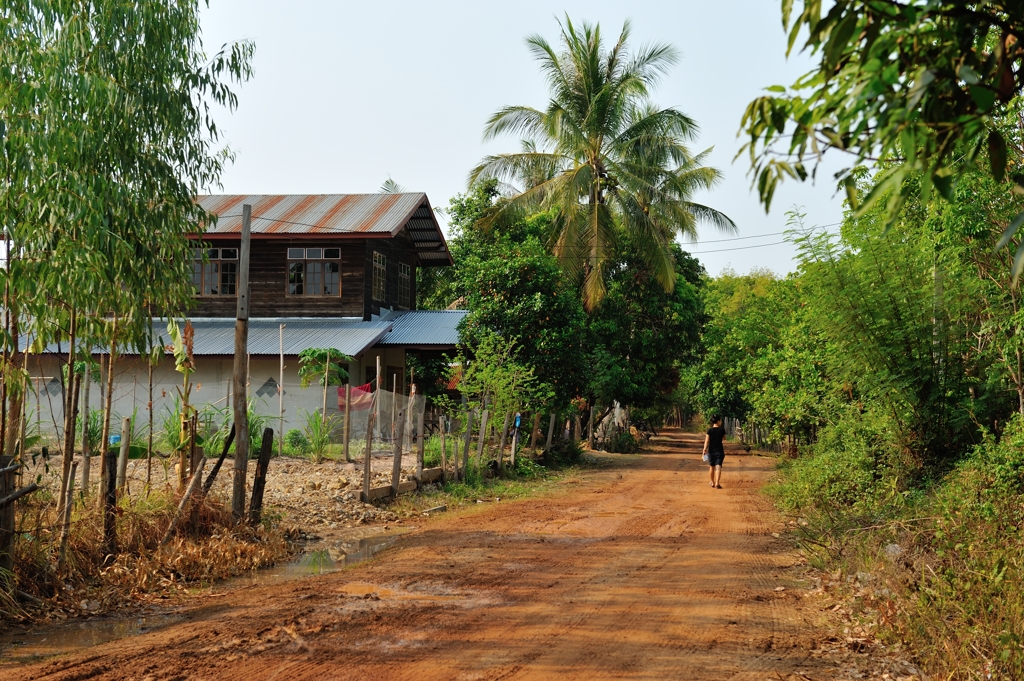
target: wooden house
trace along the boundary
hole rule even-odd
[[[197,237],[193,279],[198,294],[194,315],[198,317],[234,317],[236,304],[236,282],[243,204],[252,206],[250,261],[251,317],[355,317],[368,321],[386,311],[415,309],[417,269],[450,266],[453,260],[425,193],[392,194],[278,195],[213,195],[198,197],[199,205],[218,219]]]
[[[249,394],[257,409],[285,430],[301,426],[303,414],[317,411],[323,405],[321,388],[300,388],[297,355],[307,348],[335,348],[355,359],[348,367],[351,383],[358,386],[375,380],[378,362],[383,373],[379,385],[389,391],[407,392],[406,353],[452,353],[458,342],[458,327],[466,311],[415,311],[417,273],[421,268],[450,266],[453,261],[425,193],[358,195],[214,195],[197,197],[197,202],[217,219],[194,237],[193,281],[197,298],[188,318],[194,329],[194,401],[221,409],[230,405],[242,206],[251,205],[250,248],[250,314],[248,342]],[[33,365],[34,407],[56,427],[62,421],[61,352],[51,347]],[[120,415],[147,408],[148,366],[132,349],[125,348],[119,356],[113,408]],[[153,369],[155,417],[173,409],[181,379],[169,357]],[[165,319],[153,319],[154,338],[168,339]],[[91,393],[92,409],[99,407],[99,387]],[[329,410],[338,410],[333,397],[328,403]],[[98,361],[107,350],[96,348]]]

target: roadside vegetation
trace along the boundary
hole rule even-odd
[[[1024,25],[1018,12],[998,3],[964,9],[955,2],[875,2],[854,0],[823,11],[819,2],[783,2],[783,22],[791,32],[790,49],[807,49],[820,63],[794,86],[775,86],[750,105],[743,119],[755,186],[767,207],[780,180],[810,178],[824,152],[850,162],[835,178],[848,195],[847,212],[837,230],[805,224],[798,210],[790,211],[789,239],[799,247],[798,272],[781,278],[768,271],[726,273],[704,285],[703,359],[686,367],[677,397],[694,411],[721,413],[743,421],[744,431],[783,445],[785,456],[770,494],[793,519],[797,541],[809,557],[854,604],[854,618],[884,640],[903,645],[934,679],[1024,679],[1024,517],[1024,351],[1019,274],[1024,266],[1023,199],[1024,128],[1021,105]]]

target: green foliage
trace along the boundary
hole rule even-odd
[[[628,430],[616,430],[604,440],[602,448],[606,451],[614,453],[634,453],[639,451],[641,445]]]
[[[348,377],[347,371],[339,362],[349,363],[355,360],[353,358],[340,352],[339,350],[330,348],[310,348],[298,353],[300,384],[302,388],[308,388],[314,381],[318,385],[326,387],[333,385],[342,385]]]
[[[897,437],[890,422],[879,414],[862,414],[856,409],[848,409],[833,426],[822,431],[821,437],[814,445],[804,448],[800,457],[782,464],[783,475],[771,490],[783,508],[794,513],[818,513],[837,518],[844,515],[865,516],[876,514],[877,494],[899,484],[904,473],[898,447],[893,444]]]
[[[311,444],[309,439],[301,430],[292,428],[286,433],[284,440],[286,445],[291,449],[301,454],[305,454],[310,450]]]
[[[551,240],[554,253],[573,281],[581,281],[587,308],[592,310],[606,294],[605,269],[614,262],[620,233],[627,235],[652,276],[668,291],[677,279],[670,245],[678,234],[695,235],[697,221],[705,221],[727,231],[736,229],[730,219],[715,210],[691,201],[694,192],[712,187],[721,179],[718,171],[702,166],[705,154],[692,154],[685,144],[696,136],[696,123],[677,109],[656,107],[649,97],[654,84],[678,58],[676,51],[668,45],[651,45],[631,55],[628,45],[630,29],[627,21],[613,46],[604,44],[599,26],[584,23],[577,27],[567,18],[561,29],[561,44],[555,48],[540,36],[531,36],[526,42],[547,77],[550,95],[546,111],[524,106],[508,106],[492,115],[484,132],[488,140],[508,133],[523,138],[523,152],[488,156],[471,172],[471,182],[494,178],[522,188],[486,219],[492,223],[546,211],[553,217]]]
[[[952,201],[954,181],[977,157],[987,154],[991,176],[1002,183],[1008,166],[1008,144],[993,122],[1022,88],[1014,73],[1019,72],[1024,54],[1019,48],[1024,22],[1017,8],[1003,3],[986,3],[966,9],[963,3],[950,0],[876,3],[870,0],[843,0],[823,14],[823,3],[804,0],[794,13],[792,0],[783,0],[783,23],[790,32],[789,51],[806,34],[805,47],[820,60],[814,69],[796,82],[790,91],[778,85],[749,105],[741,123],[750,138],[745,150],[750,154],[753,178],[767,210],[778,183],[786,176],[803,180],[812,175],[822,153],[831,148],[849,152],[851,166],[838,174],[857,208],[856,166],[879,159],[887,160],[878,182],[867,193],[861,211],[880,201],[886,203],[886,224],[891,224],[914,190],[903,182],[917,174],[926,202],[934,188],[941,197]]]
[[[547,396],[543,386],[538,386],[533,369],[516,361],[517,344],[514,339],[506,340],[492,332],[481,335],[479,342],[473,349],[474,353],[472,360],[461,357],[457,366],[461,368],[460,389],[466,398],[469,407],[481,410],[486,408],[496,415],[519,411],[523,404],[542,402]]]
[[[515,476],[526,480],[541,478],[547,475],[547,469],[537,462],[524,456],[517,456],[515,464]]]
[[[583,453],[581,445],[576,439],[570,439],[557,438],[552,442],[550,450],[543,455],[541,462],[546,468],[554,469],[568,467],[578,463]]]
[[[332,435],[338,424],[338,419],[334,417],[321,418],[323,416],[315,411],[309,412],[303,410],[303,433],[308,443],[308,450],[312,455],[315,463],[319,463],[324,457],[329,447]]]
[[[677,277],[674,289],[668,293],[654,281],[641,258],[634,251],[628,238],[622,237],[622,258],[609,268],[607,293],[601,305],[589,316],[588,339],[591,346],[588,393],[601,404],[609,405],[616,401],[638,409],[663,408],[672,403],[672,396],[680,380],[679,365],[692,362],[696,357],[703,317],[703,304],[699,292],[704,282],[704,271],[700,264],[674,244],[670,247]]]

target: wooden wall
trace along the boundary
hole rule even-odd
[[[375,250],[387,256],[387,282],[384,308],[405,309],[399,306],[398,262],[403,262],[411,266],[411,307],[416,305],[416,262],[411,242],[402,234],[394,239],[286,239],[274,240],[254,239],[251,244],[250,263],[251,317],[361,317],[365,319],[380,314],[381,304],[372,300],[372,255]],[[309,296],[287,296],[287,250],[288,246],[305,247],[339,247],[341,251],[341,294],[337,297]],[[191,314],[197,317],[235,317],[237,301],[235,295],[198,298]],[[232,248],[238,248],[241,241],[216,239],[210,246]]]
[[[365,300],[367,306],[363,316],[369,320],[370,315],[379,315],[381,307],[397,309],[415,309],[416,293],[416,262],[411,243],[403,233],[394,239],[366,240],[365,266],[363,283]],[[386,299],[382,302],[372,300],[373,251],[381,252],[387,259]],[[400,262],[410,265],[411,269],[410,296],[409,307],[399,306],[399,277],[398,266]]]

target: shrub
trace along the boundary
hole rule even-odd
[[[558,439],[552,443],[550,450],[543,455],[541,463],[547,467],[555,468],[573,465],[578,462],[583,452],[580,443],[574,439]]]
[[[309,440],[301,430],[293,428],[286,433],[285,438],[286,445],[291,449],[301,454],[307,453],[310,448],[310,444]]]
[[[603,448],[608,452],[617,453],[634,453],[640,450],[641,446],[640,442],[628,431],[617,431],[605,439]]]
[[[815,509],[832,514],[841,508],[870,513],[876,501],[877,492],[893,488],[900,480],[900,451],[893,443],[894,438],[885,419],[854,411],[845,415],[835,424],[821,431],[816,444],[802,448],[799,458],[781,463],[783,474],[780,481],[770,488],[782,508],[794,512],[805,512]],[[878,486],[884,480],[889,484]]]

